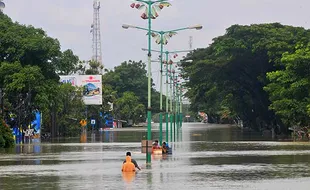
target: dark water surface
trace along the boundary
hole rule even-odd
[[[174,151],[172,155],[152,157],[152,164],[150,169],[145,168],[145,154],[141,154],[141,139],[145,138],[145,131],[141,130],[105,132],[101,135],[97,134],[96,139],[89,138],[87,143],[79,143],[79,138],[63,139],[53,143],[43,143],[38,145],[28,144],[21,145],[10,151],[1,150],[0,159],[0,189],[126,189],[152,189],[156,190],[161,189],[175,190],[224,189],[283,190],[292,189],[297,190],[310,189],[310,143],[278,142],[267,141],[259,136],[242,132],[238,129],[224,125],[188,124],[184,123],[182,132],[179,136],[179,141],[171,144]],[[120,170],[126,151],[132,151],[132,157],[144,168],[134,176],[127,175],[123,176]],[[154,139],[159,138],[156,130],[153,135]]]

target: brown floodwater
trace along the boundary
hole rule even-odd
[[[216,125],[196,123],[184,123],[182,131],[176,137],[176,142],[170,144],[173,150],[173,154],[164,156],[153,156],[151,167],[147,168],[145,162],[145,154],[141,154],[141,140],[145,138],[146,133],[144,129],[108,131],[97,133],[95,137],[90,135],[85,143],[80,143],[80,138],[55,139],[51,142],[43,142],[39,144],[29,144],[17,145],[14,149],[6,150],[0,150],[0,189],[118,189],[150,189],[154,190],[163,189],[177,190],[220,189],[232,190],[236,189],[265,190],[310,189],[310,142],[277,142],[252,133],[244,132],[237,128],[224,125]],[[143,169],[134,175],[122,175],[121,167],[127,151],[131,151],[133,157]],[[154,126],[153,139],[158,139],[159,135],[156,124]]]

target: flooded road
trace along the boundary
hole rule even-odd
[[[43,143],[39,145],[30,145],[26,144],[9,151],[2,150],[0,156],[0,189],[124,189],[128,190],[139,189],[175,189],[179,190],[204,189],[233,189],[278,190],[296,189],[301,190],[310,188],[310,143],[276,142],[268,141],[259,136],[242,132],[238,129],[223,125],[197,124],[188,124],[184,123],[182,132],[179,136],[179,142],[172,143],[173,154],[165,156],[153,156],[151,168],[145,168],[145,154],[141,154],[141,139],[145,138],[145,130],[123,131],[114,131],[105,132],[101,135],[97,134],[96,139],[87,138],[89,143],[79,143],[80,138],[63,139],[53,143]],[[134,176],[123,176],[120,170],[127,151],[131,151],[133,157],[143,169]],[[157,129],[153,135],[154,140],[158,138]]]

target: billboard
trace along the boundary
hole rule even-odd
[[[71,76],[68,75],[64,76],[60,76],[60,82],[65,83],[69,83],[74,86],[83,87],[83,98],[85,105],[102,105],[102,76],[100,75],[81,75]]]
[[[69,83],[73,86],[78,86],[77,81],[77,77],[79,76],[60,76],[60,82],[63,83]]]
[[[100,75],[80,75],[79,77],[81,83],[80,83],[83,88],[83,95],[84,103],[87,105],[102,105],[102,76]]]

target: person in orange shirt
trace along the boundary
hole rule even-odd
[[[140,171],[141,169],[138,165],[136,161],[133,159],[131,159],[131,162],[135,165],[136,169],[137,167]],[[126,155],[126,156],[130,156],[131,158],[131,152],[127,152]],[[127,161],[125,160],[123,163],[124,163]]]
[[[126,161],[123,165],[122,168],[122,172],[133,172],[137,171],[135,169],[135,165],[132,163],[131,158],[130,156],[126,156]]]

